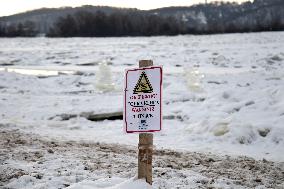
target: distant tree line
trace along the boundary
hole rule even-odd
[[[40,31],[49,37],[102,37],[137,36],[177,35],[182,34],[203,34],[226,33],[247,32],[270,31],[284,31],[284,0],[255,0],[252,2],[248,1],[241,4],[225,2],[214,2],[207,4],[201,4],[188,7],[169,7],[147,11],[143,11],[136,9],[122,9],[107,7],[94,7],[90,6],[82,7],[79,11],[66,14],[58,14],[62,17],[57,16],[52,22],[48,22],[48,26],[40,27],[45,23],[45,19],[50,21],[46,15],[43,19],[40,15],[37,20],[33,17],[34,22],[28,21],[23,22],[17,21],[0,21],[0,37],[31,37],[39,35]]]
[[[81,11],[69,16],[59,18],[59,19],[50,30],[47,36],[52,37],[97,37],[120,36],[145,36],[168,35],[172,35],[185,34],[186,32],[184,25],[179,21],[172,16],[164,17],[159,16],[154,14],[148,15],[137,11],[125,13],[121,12],[116,12],[108,15],[103,12],[99,11],[92,13],[84,11]]]
[[[34,37],[39,34],[35,27],[35,23],[31,21],[27,21],[23,23],[13,24],[6,26],[0,23],[0,37]]]

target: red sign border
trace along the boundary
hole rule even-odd
[[[162,66],[150,66],[152,67],[148,67],[140,68],[130,69],[126,70],[125,79],[126,83],[125,81],[124,96],[124,112],[123,117],[125,125],[125,129],[126,133],[141,133],[154,132],[161,131],[162,127],[162,75],[163,71]],[[129,71],[150,70],[148,69],[156,69],[159,68],[160,70],[160,129],[158,130],[154,130],[136,131],[128,131],[127,129],[126,112],[126,96],[127,82],[128,76],[127,76]]]

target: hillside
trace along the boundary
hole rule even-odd
[[[47,33],[49,30],[53,25],[60,17],[64,17],[68,15],[69,14],[71,15],[77,13],[75,12],[85,11],[94,13],[98,11],[101,11],[106,13],[119,12],[127,12],[133,10],[138,10],[136,9],[129,9],[119,8],[104,6],[96,6],[84,5],[86,6],[72,8],[72,7],[50,8],[43,8],[26,12],[13,15],[12,16],[0,17],[0,24],[6,25],[10,25],[28,22],[29,21],[35,23],[36,29],[38,31],[41,33]]]
[[[219,2],[208,4],[202,4],[189,7],[171,7],[158,9],[149,11],[152,13],[156,13],[163,16],[168,16],[173,15],[177,18],[185,23],[190,31],[198,33],[215,33],[251,31],[255,31],[260,26],[264,30],[272,30],[273,26],[274,28],[283,29],[284,27],[284,1],[280,0],[256,0],[252,3],[250,2],[246,2],[242,4],[232,3],[225,3]],[[272,25],[278,23],[277,27]]]
[[[3,30],[15,30],[25,28],[32,28],[34,34],[42,33],[47,34],[56,24],[59,18],[63,18],[69,15],[73,16],[80,12],[95,14],[99,11],[107,15],[116,14],[118,13],[124,15],[131,16],[132,14],[142,16],[146,16],[148,20],[152,15],[160,18],[174,18],[174,22],[179,23],[181,29],[179,29],[173,34],[195,33],[199,34],[206,33],[219,33],[242,32],[265,31],[275,31],[284,29],[284,1],[280,0],[254,0],[254,3],[246,2],[241,4],[233,3],[226,3],[216,2],[208,4],[200,4],[187,7],[168,7],[146,11],[135,9],[118,8],[103,6],[94,6],[88,5],[74,8],[70,7],[54,8],[44,8],[14,15],[0,18],[0,26],[2,26]],[[130,20],[123,19],[124,22],[132,22],[137,23],[137,21],[130,18]],[[136,32],[135,35],[144,35],[143,32]],[[133,34],[125,32],[123,35],[131,35]],[[156,33],[160,35],[165,33]],[[0,37],[1,35],[1,27],[0,28]],[[173,22],[167,24],[172,25]],[[111,25],[116,24],[111,22]],[[22,24],[24,26],[18,26]]]

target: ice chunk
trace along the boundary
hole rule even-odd
[[[193,68],[191,69],[185,69],[184,72],[185,77],[187,86],[188,87],[190,91],[195,92],[201,92],[202,90],[201,85],[201,81],[203,77],[204,79],[204,75],[201,74],[197,68]]]
[[[107,63],[100,63],[99,65],[99,69],[96,75],[97,75],[97,80],[95,84],[95,87],[101,92],[109,92],[114,90],[114,83],[112,81],[112,74],[110,69]]]
[[[216,136],[221,136],[227,133],[228,131],[229,133],[228,123],[221,123],[217,124],[213,130],[213,134]]]

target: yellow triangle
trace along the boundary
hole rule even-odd
[[[139,79],[135,87],[133,92],[134,94],[145,93],[152,93],[153,91],[153,89],[151,85],[145,72],[143,71],[139,78]]]

